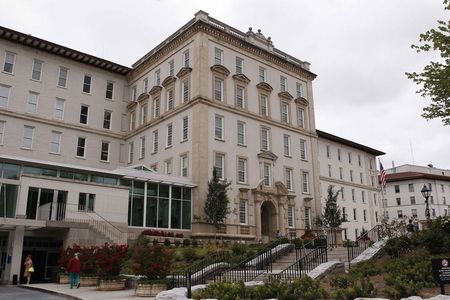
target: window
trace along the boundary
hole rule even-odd
[[[294,207],[290,205],[287,208],[287,217],[288,217],[287,219],[288,227],[294,227]]]
[[[377,194],[374,193],[373,195],[374,205],[377,206]]]
[[[301,128],[305,128],[305,110],[302,108],[297,108],[297,117],[298,127]]]
[[[144,144],[146,144],[146,140],[145,136],[141,136],[140,139],[140,145],[139,150],[140,148],[139,155],[139,159],[143,159],[145,156],[146,145]]]
[[[345,193],[344,195],[345,190],[344,187],[341,187],[340,189],[341,199],[344,200],[345,200]]]
[[[294,190],[293,189],[293,172],[291,168],[285,168],[285,182],[286,188],[290,191]]]
[[[190,56],[189,49],[185,50],[182,54],[182,65],[185,67],[189,67],[190,63]]]
[[[132,101],[136,101],[137,99],[137,86],[133,86],[135,87],[132,87]]]
[[[182,83],[183,94],[182,98],[183,96],[182,102],[184,103],[188,102],[190,97],[189,84],[189,79],[185,79]]]
[[[358,229],[355,229],[355,238],[358,238]]]
[[[410,202],[412,205],[416,204],[415,196],[410,196]]]
[[[160,116],[160,100],[159,98],[155,98],[153,104],[153,117],[156,118]]]
[[[445,185],[441,184],[441,192],[444,192],[444,186]]]
[[[417,218],[418,217],[417,210],[418,209],[412,209],[411,212],[411,214],[413,218]]]
[[[109,159],[109,142],[107,142],[103,141],[101,147],[101,151],[100,160],[103,161],[107,162]]]
[[[326,154],[327,158],[330,158],[331,157],[330,152],[330,146],[328,145],[326,145]]]
[[[86,93],[90,94],[91,90],[91,85],[92,77],[89,75],[84,75],[83,88],[83,92]]]
[[[81,105],[80,114],[80,118],[79,122],[82,124],[87,124],[88,122],[88,113],[89,107],[84,105]]]
[[[215,115],[215,138],[220,140],[224,140],[224,136],[223,132],[224,126],[224,117],[220,115]]]
[[[311,209],[310,207],[306,207],[304,208],[305,220],[305,228],[307,229],[311,229],[312,226],[311,225],[312,221],[311,223]]]
[[[167,91],[167,111],[169,111],[173,110],[174,106],[174,91],[175,90],[171,89]]]
[[[154,154],[158,153],[158,130],[154,130],[156,131],[153,131],[152,136],[152,141],[153,145],[152,150],[152,154]]]
[[[432,196],[430,196],[430,203],[433,204],[434,204],[434,197]]]
[[[143,81],[143,93],[147,94],[146,93],[148,92],[148,78],[145,78]]]
[[[34,113],[36,113],[37,109],[38,101],[39,94],[34,92],[29,92],[27,104],[27,112]]]
[[[172,159],[169,159],[164,161],[164,172],[167,176],[168,175],[172,174]]]
[[[240,224],[247,224],[247,201],[243,200],[240,200],[239,205],[239,216]]]
[[[283,136],[283,141],[284,155],[290,157],[291,155],[291,143],[290,136],[285,134]]]
[[[343,168],[341,167],[339,167],[339,176],[340,180],[343,180]]]
[[[397,215],[399,219],[403,218],[403,214],[402,210],[397,210]]]
[[[237,144],[243,146],[247,145],[246,144],[246,123],[241,121],[237,121]]]
[[[94,210],[95,194],[81,193],[79,193],[78,207],[78,211],[93,212]]]
[[[41,81],[41,77],[42,71],[43,62],[39,60],[35,59],[33,60],[32,73],[32,79],[34,80]]]
[[[215,77],[214,92],[214,100],[221,101],[223,101],[223,86],[224,82],[222,79],[216,78]]]
[[[352,201],[355,202],[355,189],[353,189],[351,190],[352,196]]]
[[[169,76],[174,76],[174,60],[172,60],[168,62],[168,72]]]
[[[62,132],[52,131],[51,139],[50,152],[53,153],[60,153],[60,146]]]
[[[134,144],[133,142],[129,142],[128,147],[128,164],[132,163],[134,158]]]
[[[353,208],[353,220],[356,221],[357,221],[357,209],[355,208]]]
[[[144,124],[147,123],[147,113],[148,111],[147,104],[143,104],[140,109],[140,120],[142,126]]]
[[[60,87],[67,87],[67,83],[68,75],[69,70],[68,69],[64,67],[60,67],[59,70],[58,83],[56,84]]]
[[[378,211],[375,211],[375,220],[378,224],[379,220]]]
[[[104,111],[103,128],[106,129],[111,129],[111,120],[112,112],[108,110],[104,110]]]
[[[268,96],[261,94],[260,97],[260,114],[263,116],[267,117],[269,116],[268,103]]]
[[[242,58],[238,57],[236,57],[236,74],[243,74],[244,72],[244,60]]]
[[[400,189],[399,185],[394,185],[394,189],[395,193],[400,193]]]
[[[246,105],[245,100],[245,88],[241,86],[238,85],[236,88],[236,104],[237,108],[244,109]]]
[[[77,143],[76,156],[79,157],[85,157],[85,156],[86,138],[82,137],[78,137]]]
[[[306,140],[300,139],[300,159],[304,161],[308,160],[307,159],[306,154]]]
[[[352,164],[352,153],[350,152],[348,152],[348,160],[349,164]]]
[[[244,183],[244,185],[247,181],[247,159],[243,158],[238,158],[238,180],[237,178],[238,183]]]
[[[361,157],[362,156],[358,155],[358,164],[360,168],[361,166]]]
[[[367,213],[366,209],[363,209],[363,218],[364,222],[367,222]]]
[[[263,171],[264,185],[267,186],[271,186],[272,184],[271,164],[269,163],[264,163],[263,167]]]
[[[446,204],[446,197],[444,196],[442,197],[443,203],[445,206]],[[0,138],[0,145],[1,143],[1,136]]]
[[[338,160],[341,161],[341,149],[338,148],[337,151]]]
[[[7,107],[8,105],[9,96],[10,92],[10,88],[9,86],[1,85],[0,83],[0,107]]]
[[[29,126],[24,126],[23,136],[23,140],[22,147],[28,149],[32,149],[33,142],[34,128],[35,127]]]
[[[365,191],[361,191],[362,201],[362,203],[365,203]]]
[[[225,173],[224,175],[225,169],[225,154],[215,153],[215,156],[214,165],[216,169],[216,173],[218,178],[223,180],[225,177]]]
[[[262,82],[266,82],[266,69],[262,67],[259,67],[259,81]]]
[[[287,91],[287,78],[283,76],[280,76],[280,89],[282,92]]]
[[[223,50],[219,49],[220,48],[215,48],[214,60],[214,64],[217,65],[222,65],[223,61]]]
[[[270,150],[270,129],[265,127],[261,127],[261,150],[268,151]]]
[[[353,182],[353,170],[350,170],[350,181]]]
[[[180,175],[186,177],[188,176],[188,158],[187,154],[180,156]]]
[[[328,164],[328,177],[332,177],[332,165]]]
[[[436,210],[433,208],[431,211],[431,213],[432,217],[436,217]]]
[[[347,228],[344,228],[343,231],[344,239],[343,237],[344,242],[346,240],[348,240],[348,235]]]
[[[188,118],[187,116],[182,119],[182,141],[184,141],[188,140]]]
[[[160,85],[161,78],[160,73],[160,69],[159,69],[155,71],[155,85],[158,86]]]
[[[15,58],[16,54],[6,51],[5,54],[5,60],[4,64],[3,71],[4,72],[12,74],[14,70],[14,68]]]
[[[135,125],[136,113],[137,112],[133,111],[131,113],[130,111],[129,125],[129,129],[130,131],[135,129]]]
[[[360,184],[363,184],[363,173],[360,172],[359,176],[360,174]]]
[[[303,193],[307,193],[308,195],[309,191],[309,176],[308,172],[302,172],[302,191]]]
[[[5,132],[5,126],[6,122],[4,121],[0,121],[0,145],[3,145]]]
[[[56,98],[55,102],[54,115],[55,118],[60,119],[62,120],[64,116],[64,111],[65,101],[64,99]]]
[[[113,97],[114,83],[111,81],[107,81],[106,88],[106,93],[105,98],[109,99],[113,99]]]
[[[168,124],[167,123],[166,130],[166,147],[170,147],[172,146],[173,134],[173,128],[172,123]]]
[[[396,201],[397,205],[401,205],[401,199],[399,196],[397,199],[396,197]]]
[[[297,81],[296,86],[297,97],[301,97],[306,99],[306,82],[298,82]]]
[[[286,123],[286,124],[290,123],[289,112],[289,104],[285,102],[281,102],[281,119],[282,123]]]

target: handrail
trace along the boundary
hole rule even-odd
[[[296,247],[295,250],[296,257],[296,261],[300,259],[305,255],[312,251],[306,251],[306,249],[314,249],[320,246],[327,245],[327,237],[322,235],[319,236],[309,241],[308,243],[304,244],[300,247]]]
[[[347,253],[349,265],[350,267],[350,262],[356,257],[358,256],[375,242],[379,241],[382,236],[382,231],[381,233],[382,226],[378,224],[368,231],[357,238],[355,242],[349,242],[347,245]]]

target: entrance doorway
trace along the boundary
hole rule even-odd
[[[262,204],[260,213],[261,215],[261,232],[262,242],[266,243],[272,240],[275,240],[275,236],[277,229],[277,212],[275,207],[273,203],[269,201],[266,201]]]

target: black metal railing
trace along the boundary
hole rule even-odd
[[[381,239],[382,235],[382,229],[381,225],[376,225],[371,229],[364,233],[354,241],[347,242],[347,252],[349,265],[352,260],[359,255],[377,241]]]
[[[320,246],[327,246],[327,237],[323,235],[321,235],[314,239],[313,239],[306,243],[295,247],[295,251],[296,261],[297,261],[301,258],[307,254],[311,252],[316,248]]]
[[[250,257],[245,259],[237,264],[231,267],[222,274],[214,278],[215,281],[232,281],[230,282],[242,281],[246,282],[254,279],[263,273],[272,271],[272,263],[294,249],[294,245],[290,243],[290,241],[286,239],[286,240],[275,241],[262,250]]]
[[[325,245],[320,245],[308,253],[300,257],[297,261],[287,268],[278,274],[274,275],[273,277],[283,280],[287,281],[291,281],[298,277],[304,276],[315,268],[319,265],[328,261],[327,252],[327,245],[325,240]]]

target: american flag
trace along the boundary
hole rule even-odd
[[[380,181],[384,189],[385,187],[386,189],[386,173],[381,162],[382,161],[379,161],[380,169]]]

